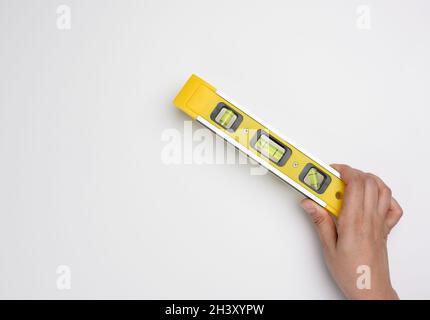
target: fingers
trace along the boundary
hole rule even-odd
[[[372,174],[368,174],[373,177],[378,184],[379,192],[378,213],[385,217],[385,223],[388,229],[388,232],[397,224],[403,215],[403,211],[401,207],[398,203],[392,196],[392,192],[390,188],[384,183],[382,179]]]
[[[372,217],[378,210],[379,192],[378,185],[376,181],[372,176],[363,174],[364,176],[365,193],[364,198],[364,214],[368,219],[372,219]]]
[[[361,212],[365,222],[376,215],[383,217],[385,225],[389,231],[397,224],[403,214],[403,210],[398,203],[392,196],[392,190],[384,183],[382,179],[371,173],[364,173],[358,170],[351,168],[346,165],[336,164],[332,165],[340,174],[342,179],[346,184],[344,200],[341,214],[339,218],[339,223],[349,225],[357,222],[357,218],[361,218]]]
[[[331,168],[332,167],[339,172],[341,176],[343,181],[347,184],[352,180],[353,180],[357,171],[349,166],[344,164],[331,164]]]
[[[301,203],[302,208],[309,214],[317,229],[321,243],[324,249],[328,251],[332,251],[336,248],[337,234],[335,223],[329,213],[323,208],[311,200],[309,199],[304,199]]]
[[[392,197],[392,193],[390,188],[384,183],[382,179],[375,175],[374,174],[368,173],[369,176],[373,177],[378,185],[379,194],[378,205],[378,213],[385,216],[389,209],[391,205]]]
[[[398,203],[394,198],[391,198],[391,203],[386,218],[386,224],[388,228],[389,232],[396,225],[402,216],[403,215],[403,211],[401,207]]]

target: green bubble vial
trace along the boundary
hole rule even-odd
[[[257,141],[255,145],[255,148],[263,155],[271,160],[276,163],[279,163],[285,153],[285,149],[267,136],[265,135],[261,135]]]
[[[237,118],[237,115],[231,110],[227,108],[222,108],[218,114],[215,119],[216,122],[222,126],[227,129],[230,129],[233,125],[235,122]]]
[[[322,184],[324,180],[324,175],[319,172],[316,168],[312,167],[313,168],[310,168],[304,179],[304,182],[310,187],[316,191],[318,191],[321,187]]]

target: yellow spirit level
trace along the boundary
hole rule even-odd
[[[232,144],[241,151],[306,196],[325,208],[335,216],[339,215],[345,185],[337,171],[317,159],[278,133],[272,128],[233,101],[208,83],[196,76],[192,75],[174,100],[175,105],[190,116]]]

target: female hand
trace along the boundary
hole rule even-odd
[[[391,285],[387,251],[387,237],[391,229],[397,224],[403,213],[401,208],[397,202],[392,196],[391,191],[380,178],[372,174],[362,172],[345,165],[332,165],[340,174],[346,185],[343,204],[339,217],[336,222],[325,209],[309,199],[303,200],[301,204],[304,209],[311,217],[316,226],[321,242],[326,263],[334,279],[347,298],[352,299],[398,299],[397,294]]]

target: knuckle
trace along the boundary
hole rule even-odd
[[[340,164],[339,167],[345,171],[351,171],[352,169],[349,165],[345,164]]]
[[[313,215],[312,218],[313,221],[316,226],[319,226],[323,224],[324,222],[325,224],[326,218],[322,215],[321,215],[317,214],[319,215]]]
[[[376,187],[377,185],[377,183],[374,177],[370,175],[367,174],[364,178],[364,181],[365,185],[373,187]]]
[[[395,213],[398,219],[400,219],[403,215],[403,210],[402,208],[398,208]]]
[[[385,196],[390,197],[392,196],[392,191],[388,186],[384,186],[382,190],[382,192]]]
[[[392,192],[390,188],[388,186],[384,185],[381,189],[381,196],[387,197],[391,198],[392,194]]]
[[[361,178],[359,174],[355,172],[351,174],[350,183],[351,184],[357,184],[361,183]]]

